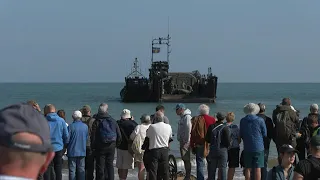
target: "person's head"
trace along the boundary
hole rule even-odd
[[[142,124],[150,124],[151,123],[151,119],[149,115],[145,114],[143,114],[140,119]]]
[[[55,113],[56,111],[56,109],[54,105],[52,104],[47,104],[46,106],[45,104],[44,110],[44,114],[45,116],[50,113]]]
[[[91,116],[91,107],[88,105],[84,105],[81,110],[81,111],[84,116]]]
[[[317,136],[314,136],[311,138],[309,147],[312,155],[318,155],[319,157],[320,153],[320,136],[316,135]]]
[[[58,110],[57,112],[58,116],[64,119],[65,121],[66,119],[65,115],[66,117],[66,115],[64,110]]]
[[[158,105],[156,108],[156,112],[158,111],[162,111],[160,112],[165,113],[165,109],[163,105]]]
[[[2,175],[13,176],[33,179],[37,179],[39,173],[44,173],[54,156],[51,144],[49,127],[47,122],[43,115],[41,114],[30,105],[22,103],[23,104],[17,104],[6,107],[0,110],[0,157],[0,171]]]
[[[129,120],[130,119],[131,121],[132,116],[131,115],[131,111],[127,109],[123,109],[121,113],[121,119],[125,120]]]
[[[40,112],[41,112],[41,109],[39,105],[36,101],[32,100],[28,100],[30,101],[26,101],[28,102],[26,103],[32,106],[34,106],[32,107]]]
[[[186,109],[186,106],[184,104],[180,103],[178,104],[177,104],[175,108],[177,116],[178,115],[182,115],[183,114],[185,109]]]
[[[82,118],[82,114],[81,111],[77,110],[73,112],[72,116],[73,120],[80,120]]]
[[[228,123],[232,123],[235,119],[235,114],[232,112],[228,112],[226,116],[226,120]]]
[[[225,118],[225,117],[224,113],[220,112],[219,111],[216,115],[217,121],[220,122],[224,120]]]
[[[108,104],[104,103],[101,103],[99,106],[98,110],[98,114],[104,114],[108,112]]]
[[[308,116],[308,121],[307,119],[309,127],[314,128],[315,128],[319,125],[318,122],[318,116],[314,114]]]
[[[290,98],[283,98],[281,104],[281,105],[285,105],[290,106],[291,105],[291,101]]]
[[[291,164],[292,165],[294,163],[295,159],[295,153],[299,153],[298,151],[294,149],[291,145],[287,144],[285,144],[281,146],[279,150],[280,154],[281,162],[282,165],[287,166]]]
[[[319,109],[318,104],[311,104],[310,107],[310,113],[318,113]]]
[[[266,107],[264,104],[260,103],[258,103],[259,109],[260,107],[259,114],[261,114],[265,113]]]
[[[164,115],[161,111],[157,111],[154,115],[154,121],[153,119],[154,123],[163,122],[164,120],[163,119]]]
[[[245,105],[243,110],[246,115],[255,115],[259,113],[260,109],[258,105],[254,103],[249,103]]]
[[[209,115],[210,110],[209,106],[208,106],[205,104],[201,104],[198,109],[200,115]]]

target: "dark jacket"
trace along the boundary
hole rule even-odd
[[[292,124],[291,131],[292,131],[291,136],[289,140],[286,140],[286,137],[280,138],[282,137],[277,137],[276,140],[276,144],[278,145],[289,144],[293,146],[294,147],[296,147],[296,140],[295,136],[297,128],[299,123],[299,119],[296,112],[293,110],[292,110],[291,106],[287,105],[278,105],[274,111],[273,110],[272,118],[275,125],[275,132],[277,132],[281,131],[282,130],[277,130],[277,122],[281,121],[281,119],[278,119],[277,116],[280,112],[281,113],[285,111],[288,111],[288,115],[291,122],[287,122],[287,126],[289,123]],[[276,133],[275,134],[276,137]]]
[[[91,140],[92,128],[93,122],[96,120],[90,116],[84,115],[83,116],[81,119],[81,121],[87,125],[88,127],[88,137],[86,145],[87,147],[91,145]]]
[[[130,136],[132,132],[133,132],[135,128],[138,124],[133,120],[124,120],[122,119],[117,121],[119,128],[121,128],[122,141],[118,147],[118,149],[124,150],[128,150],[128,142],[126,138],[124,137],[128,137],[128,140],[130,140]],[[124,133],[126,134],[123,134]]]
[[[272,119],[264,114],[257,114],[257,116],[262,117],[260,118],[264,119],[266,125],[267,131],[267,137],[264,138],[264,145],[265,149],[269,149],[271,140],[273,140],[274,136],[274,125]]]
[[[311,115],[317,115],[319,120],[320,118],[319,114],[313,113],[309,113],[307,117],[306,117],[302,120],[301,125],[299,131],[300,134],[301,132],[301,137],[299,139],[302,141],[304,141],[304,143],[309,144],[310,140],[312,136],[313,129],[308,125],[308,120]]]
[[[91,148],[94,150],[103,150],[108,147],[109,147],[110,144],[108,144],[102,143],[99,132],[98,128],[103,119],[108,119],[112,121],[115,125],[117,129],[117,133],[116,146],[118,146],[121,144],[122,138],[120,130],[118,125],[116,121],[107,113],[100,113],[102,114],[97,114],[95,120],[92,125],[91,142]]]
[[[227,126],[226,126],[222,129],[221,134],[221,142],[220,147],[223,148],[229,148],[231,141],[230,131],[229,130]],[[217,126],[221,124],[223,124],[223,122],[219,122],[220,121],[216,122],[216,123],[209,126],[207,133],[205,138],[206,142],[211,143],[211,137],[213,129]]]

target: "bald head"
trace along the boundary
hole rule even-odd
[[[107,113],[108,111],[108,104],[106,103],[102,103],[99,105],[98,112],[99,113]]]

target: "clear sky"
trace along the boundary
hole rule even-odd
[[[142,70],[145,76],[150,65],[151,49],[151,39],[160,36],[167,36],[167,20],[170,16],[170,34],[172,38],[170,71],[192,71],[197,69],[202,73],[206,73],[208,65],[212,67],[212,72],[218,76],[220,82],[320,82],[319,76],[320,68],[320,10],[320,1],[303,1],[299,0],[281,1],[246,1],[242,0],[226,1],[203,0],[191,1],[173,0],[149,1],[145,0],[117,1],[106,0],[102,1],[25,1],[1,0],[0,5],[0,82],[123,82],[125,77],[130,71],[132,61],[136,56],[140,59]],[[156,61],[166,58],[164,53],[155,56]]]

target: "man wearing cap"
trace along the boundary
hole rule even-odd
[[[121,131],[121,135],[123,138],[121,143],[117,148],[117,155],[116,166],[118,169],[119,179],[122,180],[127,179],[128,170],[130,169],[134,169],[134,159],[133,154],[130,153],[128,145],[130,140],[130,136],[133,131],[138,124],[133,120],[132,121],[131,111],[127,109],[123,109],[123,110],[120,115],[121,119],[117,121],[119,128]]]
[[[279,150],[280,154],[282,160],[280,165],[276,166],[275,166],[270,170],[269,171],[267,176],[267,180],[291,180],[293,179],[294,171],[293,173],[294,168],[293,164],[295,160],[295,153],[298,153],[298,151],[294,149],[291,145],[285,144],[286,145],[282,145]]]
[[[320,162],[320,136],[313,136],[311,139],[309,149],[310,147],[311,154],[308,158],[303,160],[298,163],[294,170],[294,175],[293,180],[304,180],[302,179],[309,180],[316,180],[320,178],[320,166],[319,168]]]
[[[50,138],[50,133],[48,124],[45,118],[36,110],[32,106],[22,103],[24,104],[18,104],[12,105],[0,110],[0,156],[0,179],[37,179],[38,175],[44,173],[54,156],[52,149]]]
[[[68,140],[68,132],[66,124],[64,120],[65,119],[60,118],[56,112],[56,109],[54,105],[50,104],[47,104],[44,109],[44,113],[46,116],[47,121],[49,125],[52,147],[53,145],[53,151],[55,152],[55,156],[49,167],[51,170],[52,166],[54,169],[56,180],[62,180],[62,163],[63,159],[62,159],[64,152],[64,148]],[[44,179],[46,180],[50,180],[51,179],[51,175],[50,171],[47,171],[44,175]]]
[[[67,143],[67,154],[68,158],[69,174],[69,179],[72,180],[85,180],[85,163],[86,149],[86,145],[88,137],[88,128],[86,124],[85,124],[81,121],[82,115],[83,114],[79,111],[74,111],[73,116],[72,114],[73,121],[74,119],[73,123],[68,126],[69,132],[69,140]]]
[[[220,112],[218,112],[216,116],[217,120],[217,122],[216,123],[209,126],[208,131],[206,135],[206,140],[210,145],[210,149],[209,154],[207,158],[208,164],[208,179],[214,179],[216,176],[216,172],[217,168],[219,168],[218,179],[225,180],[227,180],[227,173],[228,151],[229,146],[230,148],[231,140],[231,136],[229,128],[223,121],[224,121],[225,117],[224,113]]]
[[[185,169],[186,173],[185,180],[189,180],[191,176],[191,170],[190,151],[190,136],[192,126],[191,119],[192,119],[191,112],[189,109],[187,109],[185,105],[181,103],[180,103],[178,104],[177,104],[175,109],[177,114],[180,118],[178,125],[177,138],[180,144],[180,149],[181,157],[184,162]]]
[[[91,147],[91,140],[92,126],[95,120],[92,116],[91,118],[91,107],[88,105],[86,105],[82,107],[81,112],[82,112],[82,116],[81,121],[87,125],[88,127],[88,137],[86,145],[86,156],[85,160],[86,174],[86,180],[93,180],[94,178],[94,174],[93,176],[94,170],[94,158]]]

